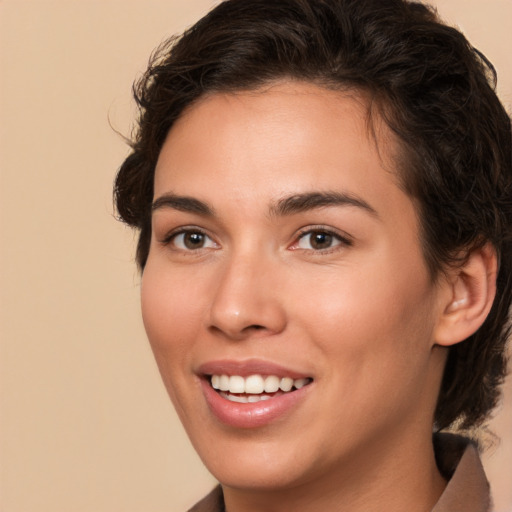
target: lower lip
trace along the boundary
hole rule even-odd
[[[213,414],[223,423],[236,428],[242,428],[246,429],[262,427],[283,417],[293,409],[299,406],[301,401],[305,399],[312,384],[307,385],[300,389],[270,398],[270,399],[252,403],[243,403],[233,402],[224,398],[211,387],[209,380],[203,379],[201,380],[203,392],[209,407]]]

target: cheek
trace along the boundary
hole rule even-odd
[[[384,257],[378,266],[366,266],[363,272],[356,269],[344,269],[331,275],[331,279],[312,282],[301,282],[300,288],[309,292],[298,296],[294,303],[297,309],[296,318],[300,318],[302,329],[310,331],[310,338],[315,339],[322,351],[332,356],[333,366],[333,371],[338,371],[341,366],[345,375],[347,371],[357,378],[367,370],[399,379],[405,378],[401,370],[410,368],[413,360],[424,359],[417,364],[421,365],[428,359],[433,329],[432,314],[432,288],[423,268],[400,269],[387,262]]]
[[[187,367],[191,345],[203,323],[201,315],[202,293],[191,279],[186,280],[182,274],[178,272],[171,273],[149,262],[143,273],[141,288],[141,304],[144,326],[158,365],[165,381],[172,377],[176,369]]]
[[[421,297],[428,299],[428,294],[409,292],[410,288],[398,286],[386,287],[378,291],[367,287],[347,287],[331,295],[331,301],[325,301],[320,311],[318,300],[315,308],[311,302],[309,312],[303,311],[303,318],[314,331],[309,334],[317,343],[317,354],[312,358],[324,360],[322,379],[325,383],[326,400],[330,403],[338,403],[339,407],[329,407],[334,435],[338,431],[336,425],[347,425],[347,418],[351,418],[352,428],[347,427],[346,435],[371,428],[385,429],[396,424],[396,418],[410,418],[424,410],[429,411],[429,403],[425,402],[424,390],[428,389],[431,329],[430,323],[424,319],[430,314]],[[368,426],[368,417],[373,418],[372,424]],[[320,407],[317,414],[323,414]]]

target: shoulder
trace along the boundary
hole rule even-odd
[[[220,484],[205,497],[190,509],[188,512],[224,512],[224,503],[222,491]]]

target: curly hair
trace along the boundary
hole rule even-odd
[[[221,3],[181,36],[169,39],[154,52],[148,70],[134,86],[134,95],[139,108],[139,118],[130,153],[117,174],[114,193],[117,210],[122,221],[140,230],[136,259],[143,271],[151,240],[151,209],[155,166],[167,133],[186,108],[205,94],[255,89],[278,79],[300,79],[334,90],[354,89],[369,93],[372,105],[396,136],[402,150],[396,161],[401,185],[416,204],[419,213],[424,257],[433,279],[448,266],[460,263],[460,256],[491,242],[496,250],[500,264],[497,279],[497,295],[490,313],[482,327],[465,341],[450,348],[435,414],[436,429],[456,424],[461,430],[480,425],[496,405],[506,370],[506,345],[510,327],[508,315],[512,297],[512,140],[510,119],[495,93],[496,73],[491,63],[457,30],[442,23],[432,7],[404,0],[228,0]]]

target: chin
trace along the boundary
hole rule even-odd
[[[278,467],[272,466],[262,463],[245,463],[243,464],[233,464],[231,468],[225,467],[213,467],[211,471],[215,478],[224,486],[239,489],[258,491],[276,491],[283,490],[294,487],[302,480],[299,475],[292,473],[288,464],[286,467]]]
[[[304,444],[292,442],[294,436],[288,435],[288,439],[260,439],[250,439],[250,433],[248,437],[224,443],[217,441],[213,450],[211,449],[212,439],[209,449],[203,450],[196,446],[205,466],[222,485],[233,488],[258,491],[276,491],[294,487],[312,477],[315,469],[320,469],[318,464],[313,457],[308,457]]]

